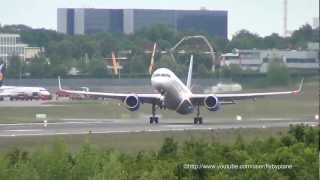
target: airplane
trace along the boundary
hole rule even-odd
[[[36,99],[48,100],[52,98],[52,97],[49,91],[46,89],[42,87],[34,87],[14,86],[4,86],[2,85],[5,77],[6,65],[7,64],[3,63],[1,64],[0,65],[0,100],[4,100],[5,97],[9,97],[11,99],[9,100],[22,99],[26,100],[31,99]]]
[[[203,124],[203,119],[200,115],[200,106],[205,106],[210,111],[218,111],[221,105],[232,104],[236,104],[235,101],[239,100],[250,99],[254,100],[261,97],[283,95],[291,95],[289,94],[297,95],[301,92],[303,83],[303,78],[298,89],[293,91],[272,92],[256,93],[247,93],[225,94],[217,94],[213,93],[207,94],[196,94],[191,91],[192,72],[193,62],[193,55],[191,55],[186,85],[168,68],[159,68],[154,71],[151,77],[151,86],[159,93],[150,94],[128,93],[112,93],[102,92],[80,91],[63,89],[61,85],[60,75],[58,78],[58,83],[60,91],[72,94],[93,95],[99,97],[121,100],[124,103],[128,110],[133,111],[138,110],[141,104],[147,103],[152,105],[152,115],[149,120],[150,124],[159,124],[159,117],[156,116],[156,108],[173,110],[180,114],[184,115],[193,113],[196,109],[196,116],[194,119],[194,124]]]

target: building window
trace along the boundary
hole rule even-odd
[[[287,58],[286,61],[288,63],[316,63],[316,59],[314,58],[300,58],[302,59],[296,58]]]

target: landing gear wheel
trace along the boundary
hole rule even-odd
[[[150,124],[154,124],[152,123],[158,124],[159,122],[159,118],[157,117],[150,117],[149,121],[150,119]]]
[[[202,124],[203,123],[203,119],[204,118],[200,117],[200,107],[198,104],[197,109],[197,117],[194,118],[194,124]]]
[[[156,105],[154,104],[152,104],[152,115],[149,120],[151,125],[152,124],[154,123],[157,124],[159,123],[159,117],[156,117],[156,113],[155,115],[156,111]]]
[[[158,124],[159,122],[159,118],[158,117],[154,117],[155,123]]]
[[[196,117],[194,119],[194,124],[197,124],[198,121]]]
[[[198,121],[200,125],[201,124],[203,123],[203,118],[201,117],[200,116]]]
[[[194,124],[202,124],[203,122],[203,118],[201,117],[195,117],[194,120]]]

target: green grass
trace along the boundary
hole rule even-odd
[[[240,134],[247,143],[255,139],[266,139],[272,136],[276,137],[287,132],[287,128],[273,128],[257,129],[253,128],[251,129],[238,129],[218,130],[204,131],[194,130],[179,132],[153,132],[135,133],[113,134],[98,134],[76,135],[43,136],[6,137],[0,137],[0,151],[7,151],[17,147],[27,150],[33,150],[44,147],[47,147],[53,144],[54,142],[62,140],[74,151],[78,150],[80,146],[87,142],[99,148],[103,148],[107,149],[112,148],[123,152],[134,153],[141,151],[158,150],[162,144],[165,137],[173,137],[180,145],[187,140],[194,139],[198,141],[211,142],[213,141],[228,144],[233,143]]]

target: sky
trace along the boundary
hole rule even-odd
[[[228,10],[228,37],[230,38],[237,32],[242,29],[246,29],[261,36],[266,36],[274,33],[283,34],[283,0],[192,0],[135,0],[2,0],[0,8],[0,22],[2,25],[13,24],[22,24],[30,26],[34,28],[43,28],[56,30],[57,24],[57,8],[112,8],[110,9],[123,8],[162,9],[187,9],[196,10],[204,7],[209,10]],[[295,30],[307,23],[313,25],[313,18],[319,17],[319,0],[288,0],[288,30]]]

